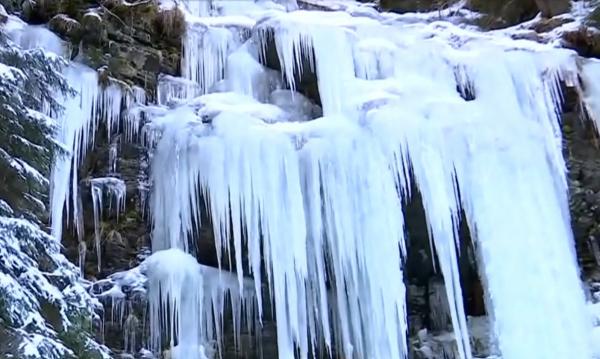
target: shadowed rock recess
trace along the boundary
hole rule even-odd
[[[355,116],[360,124],[371,120],[365,113],[393,103],[395,96],[413,96],[434,83],[448,81],[442,71],[430,83],[402,86],[386,81],[400,64],[387,61],[386,56],[401,48],[381,37],[382,30],[374,27],[372,39],[353,42],[352,59],[320,55],[328,47],[339,56],[347,54],[345,45],[322,40],[317,31],[335,23],[352,30],[372,21],[387,26],[406,26],[406,48],[434,37],[459,49],[500,38],[501,47],[539,51],[536,46],[572,49],[574,75],[557,74],[545,104],[519,104],[559,112],[560,123],[543,146],[560,139],[567,172],[569,215],[542,218],[569,219],[587,307],[597,308],[600,300],[600,141],[596,125],[600,123],[600,103],[598,85],[585,81],[582,68],[600,58],[600,4],[593,1],[543,0],[464,0],[297,1],[0,0],[0,358],[166,358],[191,359],[280,358],[289,338],[278,338],[284,316],[294,353],[312,358],[385,359],[394,350],[373,350],[366,320],[343,325],[344,317],[369,318],[369,309],[383,307],[401,318],[406,310],[406,326],[396,328],[394,315],[384,321],[397,334],[406,329],[406,347],[397,352],[410,359],[481,358],[525,359],[507,356],[514,348],[495,338],[490,297],[479,239],[465,186],[454,175],[443,189],[424,186],[423,173],[435,172],[439,158],[424,151],[418,159],[401,151],[385,153],[407,158],[362,155],[355,147],[383,148],[393,144],[368,137],[386,132],[384,124],[369,136],[322,125],[322,118],[337,119],[354,101],[364,112]],[[397,208],[403,219],[397,228],[405,234],[398,248],[402,277],[384,279],[406,299],[406,307],[390,307],[364,273],[386,273],[386,264],[375,265],[383,250],[372,250],[360,241],[333,243],[324,238],[301,259],[282,255],[300,230],[305,237],[359,237],[366,234],[336,233],[345,219],[331,215],[336,189],[356,185],[357,198],[385,202],[385,181],[371,182],[372,172],[348,182],[349,169],[335,167],[335,160],[348,148],[350,169],[398,171],[388,184],[404,196]],[[485,95],[470,76],[458,67],[450,90],[466,104]],[[366,100],[341,89],[352,81],[322,69],[341,68],[353,61],[357,79],[383,87],[355,87],[373,97]],[[292,190],[274,217],[268,217],[270,194],[288,190],[297,175],[303,192],[312,185],[318,205]],[[312,162],[310,140],[357,135],[352,145],[342,140],[322,149],[335,153]],[[210,132],[234,142],[231,150],[207,141],[199,145],[177,141],[175,135],[201,137]],[[386,214],[351,199],[344,203],[357,223],[374,213],[387,219]],[[455,204],[432,206],[432,200],[455,195],[461,205],[445,223],[435,217]],[[239,153],[238,167],[212,177],[195,168],[212,169]],[[307,211],[300,220],[312,223],[311,209],[323,216],[319,226],[296,226],[294,202]],[[348,227],[384,235],[397,225],[383,219],[384,229],[344,222]],[[277,278],[277,266],[293,268],[304,276],[300,286],[291,288],[301,275]],[[74,143],[61,143],[59,135],[71,120],[79,126],[73,133]],[[262,127],[277,128],[270,136],[240,123],[258,118]],[[291,167],[286,156],[288,147],[304,155],[295,156],[304,167]],[[296,296],[303,299],[282,311],[275,300]],[[262,243],[275,243],[268,233],[284,233],[278,252]],[[63,156],[64,192],[57,183],[59,156]],[[594,309],[593,335],[599,340],[600,309]],[[309,13],[346,13],[332,19],[316,20]],[[429,24],[419,35],[412,38],[410,24]],[[439,233],[443,225],[448,231],[449,246],[440,245]],[[177,249],[189,252],[198,260],[185,269],[178,266],[190,259]],[[551,151],[545,148],[547,167],[557,171]],[[75,107],[88,109],[73,112],[66,98],[77,93]],[[157,262],[157,254],[172,252],[169,263]],[[288,134],[294,144],[285,148],[277,139]],[[544,90],[524,86],[517,97]],[[261,170],[248,163],[260,152]],[[256,178],[268,184],[264,193],[256,189]],[[428,101],[427,118],[440,115]],[[258,297],[262,302],[262,321],[256,320]],[[201,325],[180,324],[204,315]],[[186,348],[186,337],[196,337],[195,348]],[[375,338],[383,342],[404,343],[400,338]],[[365,291],[378,300],[360,302]],[[336,93],[345,93],[335,113]],[[285,26],[287,20],[300,24],[299,30]],[[319,307],[321,293],[331,306]],[[542,217],[553,210],[535,207]],[[549,73],[561,61],[546,63]],[[183,120],[179,127],[169,122],[178,116]],[[57,195],[64,197],[56,217]],[[318,322],[328,311],[330,324]],[[167,156],[163,150],[171,140],[172,149]],[[306,268],[320,265],[318,275]],[[444,257],[454,258],[451,271]],[[194,298],[197,287],[206,297]],[[324,177],[335,172],[336,178],[327,182]],[[450,297],[448,287],[461,289]],[[441,66],[442,60],[422,66]],[[558,174],[552,188],[561,186]],[[294,333],[297,327],[312,335]],[[352,251],[366,251],[365,259]],[[356,307],[340,307],[356,300]],[[285,180],[272,179],[283,172]]]

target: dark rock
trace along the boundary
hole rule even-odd
[[[25,20],[31,23],[44,23],[48,21],[56,15],[62,13],[68,15],[69,17],[77,19],[88,9],[98,5],[97,1],[91,0],[24,0],[21,5],[22,9],[22,13]]]
[[[81,39],[83,28],[81,24],[77,21],[64,14],[58,14],[51,19],[48,23],[48,26],[50,30],[58,34],[62,37],[67,39],[73,43],[78,44]]]
[[[8,14],[4,6],[2,5],[0,5],[0,24],[3,24],[7,22],[8,18]]]
[[[100,45],[106,41],[107,35],[104,23],[101,16],[95,12],[89,12],[84,14],[81,20],[82,25],[84,34],[82,40],[87,43]]]
[[[596,6],[594,10],[589,14],[586,20],[587,25],[592,26],[598,28],[600,28],[600,6]]]
[[[17,11],[21,8],[21,1],[19,0],[0,0],[0,6],[2,6],[5,10],[5,12],[12,13],[16,12]]]
[[[582,26],[578,30],[566,32],[563,35],[563,45],[568,48],[575,50],[580,56],[589,57],[600,57],[600,32],[599,30]]]
[[[479,12],[485,15],[477,22],[481,27],[487,29],[493,29],[511,26],[531,19],[535,17],[539,11],[535,0],[469,0],[467,6],[470,9]]]
[[[555,18],[543,19],[541,20],[534,25],[533,28],[537,33],[542,33],[551,31],[563,25],[574,21],[574,19],[562,17],[553,17]]]
[[[453,1],[437,0],[380,0],[379,4],[382,9],[385,10],[401,13],[412,12],[423,12],[437,10],[442,9]]]
[[[584,279],[589,278],[598,272],[598,264],[593,253],[593,248],[590,241],[600,237],[600,229],[598,211],[600,195],[600,150],[597,144],[596,130],[590,120],[582,120],[582,109],[577,105],[578,99],[576,91],[566,88],[565,95],[565,112],[562,117],[564,140],[564,155],[568,165],[569,205],[571,214],[572,226],[579,265],[582,269]]]
[[[182,37],[186,30],[186,26],[184,14],[177,8],[160,11],[157,15],[154,23],[157,34],[168,44],[176,46],[180,45]]]
[[[536,0],[536,3],[542,14],[542,16],[548,18],[565,13],[569,11],[571,7],[570,0]]]

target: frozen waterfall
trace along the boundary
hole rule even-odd
[[[282,6],[234,6],[223,0],[209,18],[191,10],[187,14],[189,29],[184,41],[184,78],[199,85],[195,93],[176,91],[182,82],[162,82],[165,92],[182,100],[176,108],[152,119],[149,126],[162,134],[154,151],[152,204],[154,249],[190,249],[205,211],[213,227],[218,253],[234,261],[240,286],[248,275],[253,278],[260,315],[264,300],[274,301],[280,359],[335,354],[350,358],[401,358],[407,356],[405,291],[402,267],[406,251],[402,203],[410,198],[413,181],[421,194],[432,241],[445,282],[460,358],[472,357],[458,272],[458,224],[463,210],[478,254],[480,270],[499,348],[504,358],[593,358],[589,337],[591,330],[573,251],[559,120],[561,101],[559,81],[577,85],[578,60],[571,51],[469,31],[441,22],[408,23],[372,12],[359,13],[348,3],[344,12],[288,11]],[[317,117],[309,106],[293,106],[302,96],[295,81],[308,72],[316,75],[323,117]],[[277,77],[264,64],[275,50],[282,73]],[[594,110],[598,92],[590,85],[594,100],[586,102]],[[263,298],[265,279],[270,298]]]
[[[495,340],[503,359],[593,359],[592,330],[576,263],[569,215],[566,172],[560,127],[561,83],[578,89],[592,121],[600,122],[600,64],[594,61],[582,62],[574,52],[524,40],[514,40],[504,33],[481,33],[423,16],[416,19],[380,13],[350,1],[330,1],[338,11],[299,10],[294,1],[162,1],[162,7],[180,6],[188,23],[182,46],[182,77],[160,76],[155,104],[149,104],[141,88],[99,87],[97,72],[73,62],[64,71],[78,95],[66,100],[58,139],[70,152],[55,161],[52,180],[52,234],[61,237],[64,210],[81,234],[78,168],[101,123],[111,137],[121,120],[125,121],[126,140],[144,140],[152,156],[150,200],[153,254],[142,266],[148,278],[152,350],[169,349],[172,357],[190,359],[210,357],[222,352],[223,318],[231,313],[236,344],[243,328],[257,332],[271,306],[276,317],[278,354],[281,359],[337,356],[360,359],[407,358],[409,349],[404,264],[408,251],[403,206],[418,190],[422,198],[430,238],[443,278],[460,359],[472,357],[459,271],[459,224],[465,217],[476,252]],[[199,227],[212,226],[220,269],[203,266],[194,258]],[[96,226],[101,217],[102,191],[109,191],[121,207],[125,197],[124,182],[111,178],[92,182]],[[36,35],[17,29],[14,36],[27,46]],[[49,51],[60,51],[60,40],[45,41]],[[312,76],[317,88],[310,94],[303,81]]]

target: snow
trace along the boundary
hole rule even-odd
[[[25,76],[23,72],[18,69],[14,68],[14,67],[3,64],[0,64],[0,76],[7,80],[12,81],[16,81],[15,73],[16,73],[23,77]]]
[[[43,186],[48,184],[48,180],[36,169],[23,160],[22,159],[13,157],[4,150],[5,149],[0,148],[0,157],[3,157],[9,165],[21,175],[23,179],[31,178]]]
[[[3,215],[11,215],[13,214],[13,210],[9,204],[5,201],[1,199],[0,200],[0,214]]]
[[[3,299],[3,313],[8,313],[7,325],[16,329],[20,339],[19,348],[24,358],[55,358],[62,357],[71,352],[58,339],[54,326],[43,318],[40,300],[44,300],[56,307],[60,314],[59,319],[65,331],[72,325],[71,320],[76,312],[91,318],[95,315],[93,311],[97,308],[97,303],[78,280],[79,274],[77,269],[61,254],[59,245],[37,225],[26,220],[0,216],[0,289]],[[108,358],[107,348],[98,347],[101,354]]]

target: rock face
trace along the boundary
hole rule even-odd
[[[152,93],[156,87],[157,73],[176,74],[179,68],[181,48],[181,36],[185,30],[182,13],[175,9],[160,9],[156,1],[132,1],[114,0],[101,2],[85,0],[67,1],[27,1],[23,2],[22,17],[31,23],[48,23],[49,27],[63,38],[71,43],[74,49],[74,56],[81,49],[79,55],[82,62],[94,68],[107,66],[112,76],[139,85]],[[12,9],[16,8],[11,0],[4,0],[0,2],[10,4]]]
[[[563,131],[565,135],[565,157],[567,159],[569,174],[570,205],[572,216],[572,226],[574,233],[579,263],[583,271],[583,277],[591,281],[600,281],[600,209],[598,205],[600,201],[600,150],[593,125],[590,121],[580,121],[585,115],[579,107],[575,95],[571,93],[571,96],[567,98],[563,123]]]

